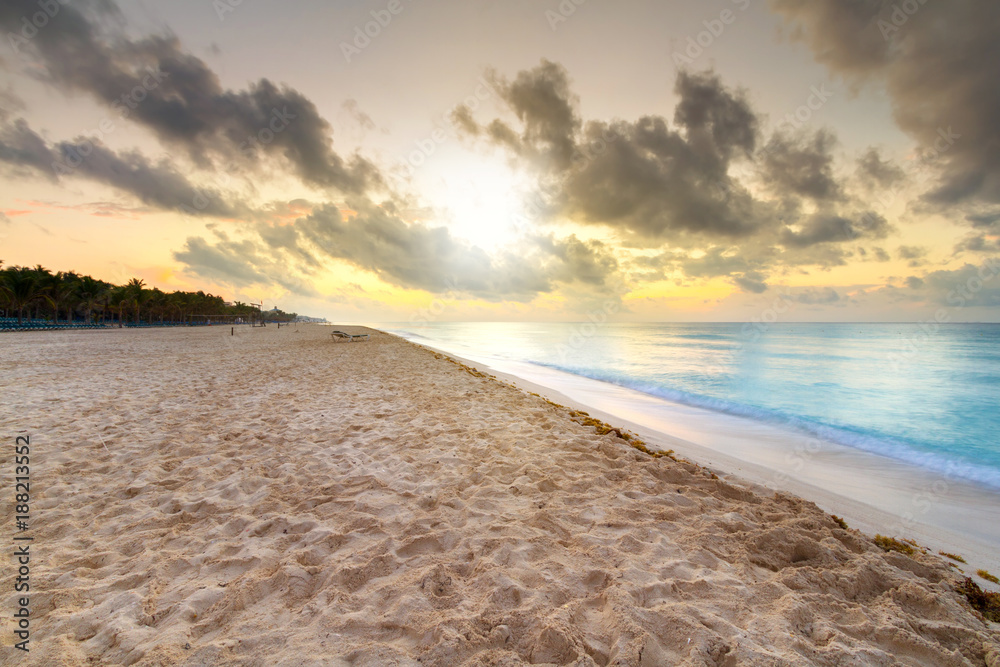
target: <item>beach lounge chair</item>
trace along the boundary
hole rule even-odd
[[[332,331],[331,335],[334,341],[338,342],[341,340],[346,340],[349,342],[353,342],[357,339],[370,340],[370,334],[350,334],[340,331]]]

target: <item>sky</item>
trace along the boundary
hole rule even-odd
[[[123,283],[136,276],[163,290],[197,290],[341,322],[472,321],[581,321],[601,312],[621,321],[749,321],[776,316],[793,321],[1000,321],[1000,3],[971,0],[725,0],[674,2],[638,0],[299,0],[283,4],[250,0],[5,0],[0,11],[0,253],[4,265],[38,265]]]

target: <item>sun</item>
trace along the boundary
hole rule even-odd
[[[434,194],[434,205],[454,236],[464,239],[488,252],[496,250],[515,241],[532,221],[524,203],[527,186],[525,180],[500,160],[482,156],[464,155],[443,165]]]

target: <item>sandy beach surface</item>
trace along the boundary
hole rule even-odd
[[[322,325],[259,329],[199,328],[5,334],[0,340],[6,446],[22,431],[31,438],[31,653],[13,650],[14,569],[5,557],[0,592],[0,663],[43,665],[331,665],[339,667],[496,665],[1000,665],[1000,634],[954,591],[962,577],[938,556],[918,550],[912,557],[879,549],[866,534],[843,528],[810,501],[725,479],[693,463],[645,455],[613,432],[602,436],[565,409],[393,336],[376,332],[367,343],[334,343]],[[0,536],[7,551],[13,535],[12,456],[5,456]]]

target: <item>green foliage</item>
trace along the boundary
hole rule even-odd
[[[892,538],[876,534],[874,540],[875,544],[881,548],[884,552],[894,551],[908,555],[913,555],[916,551],[911,545]]]
[[[116,285],[74,272],[52,272],[39,265],[32,268],[15,266],[0,268],[0,308],[6,309],[6,317],[49,319],[55,321],[90,323],[112,321],[142,323],[183,322],[189,315],[198,316],[203,322],[205,317],[225,316],[281,322],[293,321],[297,315],[278,310],[262,313],[256,307],[238,302],[228,306],[223,298],[200,291],[166,293],[157,288],[148,289],[142,279],[132,278],[126,285]]]
[[[844,519],[836,515],[831,515],[831,517],[836,524],[841,528],[845,530],[849,529],[848,525]]]
[[[985,618],[993,622],[1000,622],[1000,594],[988,591],[983,591],[972,579],[967,577],[962,584],[958,587],[957,591],[965,596],[972,608],[982,613]]]
[[[977,570],[977,575],[986,580],[991,582],[995,584],[1000,584],[1000,579],[990,573],[984,569]]]
[[[963,563],[966,563],[965,559],[962,556],[942,551],[940,551],[939,554],[955,561]]]

